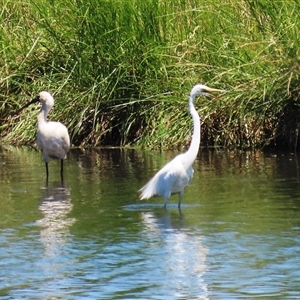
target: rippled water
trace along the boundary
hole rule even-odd
[[[65,164],[65,182],[63,186],[59,181],[59,162],[51,161],[49,185],[45,185],[45,172],[40,153],[31,148],[5,148],[0,150],[0,299],[250,299],[298,299],[300,294],[300,186],[299,159],[295,153],[269,153],[201,152],[195,164],[194,177],[184,196],[181,211],[177,210],[177,196],[172,197],[167,209],[163,210],[163,200],[158,198],[142,202],[138,200],[137,191],[167,160],[174,156],[175,152],[142,152],[131,150],[106,149],[72,150]]]

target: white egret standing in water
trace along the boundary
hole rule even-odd
[[[180,209],[181,202],[184,192],[185,187],[189,184],[194,172],[192,165],[197,156],[200,144],[201,127],[200,126],[200,118],[193,104],[194,100],[197,95],[203,95],[207,96],[211,95],[211,92],[221,92],[221,90],[212,88],[201,84],[197,84],[192,88],[189,99],[189,111],[192,117],[194,126],[191,144],[187,151],[178,155],[155,174],[153,178],[143,187],[139,191],[141,200],[150,198],[156,196],[164,197],[164,207],[166,208],[169,199],[172,194],[179,194],[179,199],[178,206]]]
[[[23,108],[28,106],[33,103],[40,102],[42,106],[40,111],[38,115],[37,128],[37,138],[36,142],[38,146],[42,152],[45,163],[46,169],[46,180],[48,183],[49,172],[48,167],[48,163],[50,158],[57,159],[61,159],[61,180],[63,183],[63,160],[65,159],[70,147],[70,138],[66,126],[59,122],[52,121],[48,121],[47,117],[50,111],[54,105],[54,100],[51,94],[46,91],[42,91],[29,103],[24,106]]]

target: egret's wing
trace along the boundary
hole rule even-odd
[[[187,185],[189,180],[187,173],[182,164],[180,160],[179,161],[176,156],[172,161],[168,163],[157,173],[154,176],[146,185],[139,190],[140,194],[140,199],[148,199],[154,196],[168,196],[173,193],[177,193],[181,191]]]
[[[70,140],[67,128],[62,124],[58,122],[48,122],[46,126],[42,126],[38,129],[37,138],[37,144],[40,149],[46,154],[52,157],[61,158],[61,159],[65,158],[66,154],[70,147]]]

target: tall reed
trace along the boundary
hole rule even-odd
[[[0,72],[0,134],[3,141],[13,143],[28,143],[34,141],[35,129],[36,107],[26,109],[18,116],[12,116],[14,111],[41,90],[48,90],[55,95],[56,106],[50,117],[63,122],[69,127],[74,145],[97,145],[153,147],[169,148],[188,145],[191,134],[191,122],[187,109],[187,97],[192,86],[198,82],[225,89],[227,93],[217,100],[199,99],[196,104],[202,117],[202,145],[248,148],[276,145],[297,147],[299,124],[298,84],[299,64],[299,6],[297,1],[243,0],[206,1],[184,0],[167,1],[159,0],[134,0],[98,1],[92,0],[20,1],[3,0],[0,16],[1,51]]]

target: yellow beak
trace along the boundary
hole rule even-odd
[[[206,87],[205,91],[209,92],[207,93],[218,92],[227,92],[224,90],[216,89],[214,88]]]

